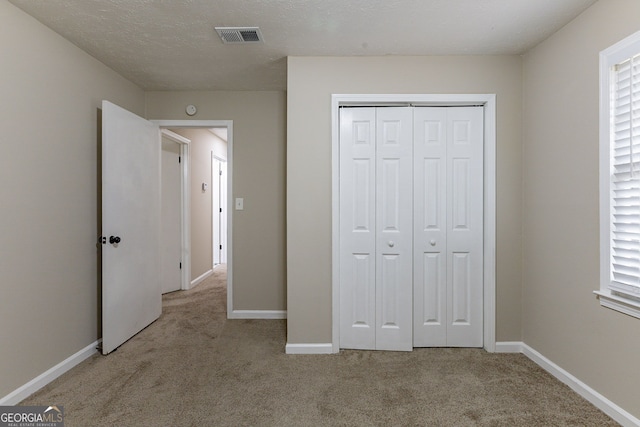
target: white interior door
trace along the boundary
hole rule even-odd
[[[340,326],[340,346],[344,348],[398,350],[411,350],[412,346],[412,165],[412,131],[411,108],[345,108],[341,110],[340,184],[340,279],[341,283]]]
[[[180,144],[163,133],[162,137],[161,154],[161,173],[162,177],[161,188],[161,274],[160,279],[163,294],[181,289],[182,245],[182,237],[181,228],[182,222],[181,213],[182,209],[181,202],[182,197],[181,190],[181,173]]]
[[[340,113],[340,233],[340,257],[340,348],[374,350],[376,345],[376,224],[376,157],[375,128],[376,112],[375,108],[341,108]]]
[[[160,134],[157,126],[107,101],[103,101],[102,106],[102,338],[102,353],[108,354],[159,317],[161,313],[160,260],[160,216],[161,212],[160,193]]]
[[[222,263],[221,256],[221,247],[222,243],[220,226],[221,222],[222,208],[220,201],[221,197],[220,191],[221,187],[221,181],[220,177],[221,169],[220,165],[222,161],[212,154],[212,166],[211,170],[212,178],[211,180],[212,184],[212,238],[213,266]]]
[[[483,182],[483,109],[479,107],[448,108],[449,142],[447,156],[448,167],[447,188],[448,197],[447,204],[447,298],[447,347],[482,347],[483,343]]]
[[[447,169],[447,108],[425,108],[414,111],[414,192],[415,196],[414,213],[414,347],[445,346],[447,342]]]
[[[414,347],[446,346],[451,347],[481,347],[483,343],[483,109],[479,107],[457,107],[453,108],[416,108],[414,112],[414,132],[415,136],[414,163],[415,174],[414,185],[415,202],[414,209]]]
[[[413,283],[412,276],[413,230],[412,221],[413,195],[412,191],[413,169],[413,142],[412,109],[408,107],[400,108],[376,108],[376,315],[377,326],[376,337],[376,350],[400,350],[409,351],[413,348],[412,337],[412,301]]]
[[[449,108],[418,107],[414,108],[342,108],[340,116],[340,348],[409,350],[413,347],[440,346],[482,347],[483,340],[483,107],[461,107]]]
[[[219,201],[220,207],[220,229],[219,233],[220,237],[220,261],[223,265],[227,263],[227,213],[228,208],[227,197],[227,162],[223,160],[220,164],[220,193]]]
[[[212,201],[213,205],[212,209],[213,215],[213,221],[212,225],[213,235],[213,245],[214,265],[222,264],[226,264],[227,260],[227,183],[227,165],[226,161],[212,155],[212,184],[213,188]]]

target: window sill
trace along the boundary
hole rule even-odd
[[[625,298],[621,296],[613,294],[609,290],[604,291],[600,290],[601,291],[594,291],[600,301],[601,306],[609,308],[623,313],[640,319],[640,302]]]

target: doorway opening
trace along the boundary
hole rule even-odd
[[[232,251],[232,212],[225,209],[232,205],[229,201],[232,194],[233,122],[229,120],[154,120],[162,132],[177,135],[183,139],[182,146],[185,151],[180,160],[183,197],[181,208],[182,228],[182,266],[183,278],[180,289],[189,290],[214,274],[214,270],[226,269],[227,307],[227,317],[233,310]]]

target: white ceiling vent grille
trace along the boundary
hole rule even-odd
[[[263,42],[263,37],[258,27],[215,27],[216,31],[224,43],[258,43]]]

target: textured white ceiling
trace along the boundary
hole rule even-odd
[[[474,54],[521,54],[551,35],[597,0],[180,0],[8,0],[130,80],[147,90],[280,90],[286,88],[286,56],[441,55]],[[259,26],[266,43],[239,45],[222,44],[213,26]]]

